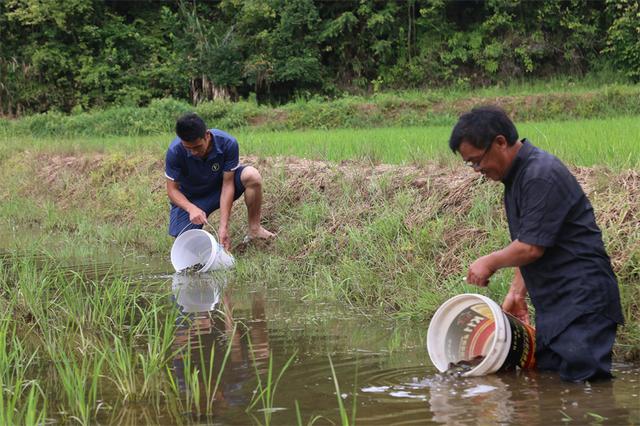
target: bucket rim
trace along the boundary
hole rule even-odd
[[[479,372],[488,372],[493,366],[493,364],[499,364],[498,368],[505,361],[508,351],[501,355],[497,360],[492,358],[488,355],[495,353],[498,342],[498,332],[503,330],[506,343],[511,340],[511,333],[505,318],[501,306],[489,297],[475,293],[463,293],[452,297],[443,302],[434,314],[430,322],[427,334],[427,350],[430,358],[433,364],[440,372],[444,372],[447,368],[441,368],[442,357],[437,356],[438,351],[434,348],[436,336],[439,332],[436,328],[440,324],[450,308],[458,304],[466,299],[470,301],[474,300],[483,303],[489,307],[494,318],[495,330],[491,342],[487,356],[477,365],[460,376],[464,377],[476,375]]]
[[[197,234],[202,237],[206,236],[209,240],[211,244],[211,254],[205,263],[204,261],[202,268],[201,268],[195,272],[205,272],[209,266],[213,263],[213,259],[217,256],[218,244],[214,236],[205,230],[200,228],[195,228],[182,232],[174,241],[170,253],[170,258],[173,268],[178,272],[185,268],[178,268],[176,265],[177,261],[175,259],[177,255],[177,251],[183,241],[188,238],[193,238]]]

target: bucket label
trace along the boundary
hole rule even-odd
[[[535,328],[525,324],[510,314],[504,313],[508,320],[511,331],[511,343],[507,357],[501,368],[502,369],[510,369],[517,366],[524,369],[529,369],[535,367]]]
[[[447,332],[445,340],[445,351],[447,359],[459,361],[462,360],[471,360],[477,357],[486,355],[489,350],[492,343],[495,327],[495,321],[490,309],[485,303],[480,303],[465,309],[459,313],[451,324]]]

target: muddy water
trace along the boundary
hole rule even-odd
[[[124,274],[132,279],[172,291],[169,300],[178,313],[172,372],[186,399],[189,371],[185,367],[186,351],[190,351],[191,365],[208,364],[213,351],[213,379],[222,378],[216,393],[214,418],[198,417],[186,411],[176,416],[176,410],[162,405],[156,409],[143,403],[114,406],[112,412],[99,420],[103,424],[143,424],[292,425],[299,424],[296,409],[298,405],[302,424],[341,424],[338,397],[351,418],[359,425],[460,424],[478,425],[509,424],[606,424],[617,425],[640,424],[640,366],[617,363],[614,367],[615,381],[590,384],[563,384],[556,375],[531,372],[512,372],[476,378],[460,378],[438,373],[429,361],[425,346],[427,324],[397,322],[386,318],[375,318],[342,306],[305,301],[289,289],[265,288],[259,284],[235,282],[232,276],[166,274],[167,260],[128,259],[125,266],[117,265],[115,259],[86,268],[72,264],[67,269],[95,277],[109,273]],[[275,388],[273,402],[265,407],[260,401],[248,412],[256,386],[256,370],[265,381],[271,360],[274,380],[292,356],[292,361]],[[339,391],[333,378],[329,356],[334,365]],[[221,368],[228,348],[228,360]]]
[[[304,424],[318,416],[322,417],[316,424],[340,423],[339,405],[329,360],[330,356],[335,368],[340,397],[350,417],[355,404],[357,424],[385,425],[390,424],[578,424],[600,423],[620,425],[640,423],[640,370],[638,366],[615,364],[616,379],[610,382],[589,384],[569,384],[561,382],[556,375],[530,372],[514,372],[475,378],[452,377],[438,373],[430,363],[424,345],[427,325],[399,324],[389,320],[372,319],[358,313],[328,305],[308,303],[295,299],[288,291],[264,290],[257,286],[197,278],[173,277],[175,307],[182,311],[182,321],[175,338],[179,344],[199,336],[202,347],[216,350],[215,359],[222,360],[228,343],[231,349],[228,363],[225,367],[217,396],[216,424],[240,425],[265,423],[265,410],[271,414],[271,424],[297,424],[295,405],[297,401]],[[244,409],[250,404],[255,387],[256,368],[264,377],[267,373],[269,357],[272,356],[274,377],[281,372],[284,364],[295,353],[293,363],[287,368],[276,390],[273,405],[264,407],[259,403],[247,414]],[[193,349],[191,355],[208,357],[210,352]],[[179,367],[175,370],[178,380],[184,380],[184,371]],[[233,324],[238,325],[238,333],[229,337]]]

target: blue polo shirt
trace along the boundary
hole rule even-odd
[[[505,187],[504,200],[511,239],[546,248],[543,256],[534,262],[520,268],[529,294],[536,311],[537,336],[546,344],[577,318],[588,313],[598,313],[620,324],[624,322],[620,304],[618,285],[602,240],[601,232],[596,223],[592,206],[576,179],[558,158],[535,147],[526,138],[503,182]]]
[[[179,183],[179,190],[190,200],[221,192],[223,177],[223,173],[235,170],[239,165],[239,147],[236,139],[227,133],[217,129],[210,129],[209,132],[212,136],[212,149],[204,159],[192,155],[181,143],[181,139],[177,137],[172,141],[166,153],[165,166],[165,173],[166,177]]]

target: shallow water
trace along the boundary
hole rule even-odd
[[[231,340],[230,362],[225,368],[217,408],[216,423],[233,425],[266,423],[260,402],[250,413],[245,413],[255,387],[254,360],[260,373],[266,374],[270,353],[274,363],[273,372],[276,376],[295,351],[294,363],[287,368],[276,390],[270,418],[272,424],[297,424],[295,402],[299,405],[303,424],[319,415],[318,424],[339,423],[339,406],[329,360],[331,356],[339,384],[340,397],[350,418],[355,405],[357,424],[545,424],[574,423],[636,424],[640,423],[640,367],[616,363],[614,370],[617,379],[610,382],[589,384],[562,383],[556,375],[520,371],[475,378],[451,377],[437,372],[430,362],[424,346],[426,326],[369,318],[347,310],[326,305],[305,303],[294,299],[285,291],[265,290],[231,282],[222,288],[205,279],[191,286],[182,276],[182,283],[175,284],[177,309],[198,311],[207,306],[224,309],[227,313],[221,316],[204,313],[185,313],[193,319],[178,330],[176,338],[183,342],[196,335],[201,336],[204,347],[214,347],[223,358],[231,323],[244,323],[243,330]]]
[[[214,404],[214,417],[201,417],[189,412],[179,413],[161,403],[158,408],[142,403],[130,403],[99,414],[100,424],[201,424],[234,425],[262,424],[285,425],[299,424],[296,404],[303,424],[341,424],[338,396],[348,416],[360,425],[459,424],[608,424],[617,425],[640,424],[640,365],[614,364],[614,381],[591,384],[570,384],[562,382],[555,374],[518,371],[473,378],[454,377],[438,373],[430,362],[425,346],[427,325],[373,317],[346,307],[301,300],[289,289],[265,289],[260,284],[235,282],[233,275],[207,274],[172,274],[165,272],[169,262],[164,259],[128,259],[118,261],[104,257],[104,262],[87,267],[72,261],[65,268],[94,278],[109,273],[128,276],[135,281],[172,291],[171,302],[179,312],[174,344],[173,375],[186,398],[190,369],[185,367],[185,359],[190,359],[192,366],[208,365],[213,358],[213,381],[222,370]],[[292,356],[292,361],[273,390],[273,404],[259,402],[249,410],[256,387],[257,374],[265,381],[271,360],[274,380]],[[333,364],[338,383],[333,380],[330,359]],[[230,344],[228,359],[221,367]]]

